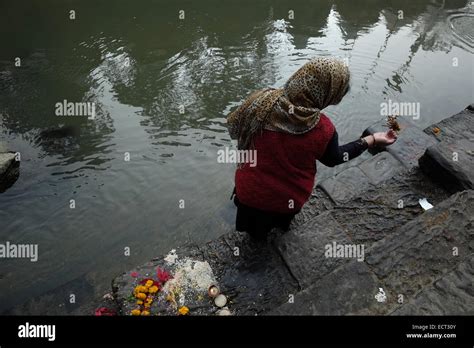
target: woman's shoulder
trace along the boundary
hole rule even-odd
[[[321,129],[322,128],[334,129],[335,127],[331,120],[328,116],[321,112],[320,115],[320,119],[318,123],[318,125]]]

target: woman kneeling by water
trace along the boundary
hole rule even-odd
[[[269,88],[257,91],[251,94],[238,109],[228,115],[227,121],[231,138],[238,140],[238,149],[256,151],[257,163],[239,163],[235,176],[234,202],[237,207],[236,231],[245,231],[257,239],[265,239],[269,231],[276,226],[287,232],[291,221],[311,195],[313,189],[316,172],[316,159],[330,168],[358,156],[373,145],[387,146],[395,142],[397,136],[392,130],[376,133],[341,146],[339,146],[338,135],[331,120],[320,111],[328,106],[338,104],[349,90],[350,73],[346,65],[341,61],[330,58],[317,58],[308,62],[291,76],[282,89]]]

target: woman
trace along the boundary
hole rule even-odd
[[[252,93],[237,110],[229,114],[227,121],[231,138],[238,140],[238,150],[256,150],[258,162],[256,166],[245,163],[238,165],[235,176],[234,202],[237,207],[236,230],[245,231],[257,239],[265,239],[268,232],[275,226],[287,231],[291,221],[311,195],[316,173],[316,159],[327,166],[332,167],[358,156],[368,148],[375,145],[386,146],[395,142],[397,136],[393,131],[381,132],[356,140],[343,146],[339,146],[337,133],[330,119],[320,111],[328,106],[338,104],[349,90],[350,75],[347,66],[341,61],[331,58],[317,58],[308,62],[291,76],[282,89],[267,88]]]

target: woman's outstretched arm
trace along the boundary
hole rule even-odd
[[[386,146],[394,143],[397,137],[396,133],[391,130],[387,132],[379,132],[351,142],[341,146],[339,144],[337,131],[335,131],[333,136],[329,142],[323,155],[319,160],[319,161],[330,168],[348,161],[359,156],[361,154],[368,148],[372,147],[376,144]]]

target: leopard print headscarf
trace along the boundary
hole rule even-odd
[[[233,112],[228,115],[227,120],[229,131],[231,138],[238,140],[238,149],[248,149],[253,147],[253,136],[264,129],[294,134],[302,134],[312,129],[318,124],[320,117],[320,111],[330,105],[338,104],[347,92],[349,87],[350,74],[348,68],[342,61],[332,58],[315,58],[305,64],[290,77],[282,89],[267,88],[253,93]]]

